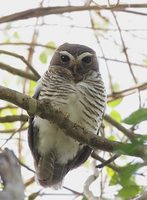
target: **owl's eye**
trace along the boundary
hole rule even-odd
[[[83,62],[87,64],[91,63],[92,59],[91,56],[87,56],[83,58],[82,61]]]
[[[68,63],[70,60],[69,56],[65,55],[61,55],[61,61],[64,63]]]

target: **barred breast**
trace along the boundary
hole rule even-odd
[[[75,83],[72,77],[66,78],[57,74],[54,74],[47,71],[41,80],[40,85],[40,92],[39,99],[49,99],[54,107],[63,111],[63,113],[69,114],[70,121],[77,123],[81,126],[86,130],[96,134],[101,124],[102,119],[105,108],[106,100],[106,94],[103,82],[99,73],[94,71],[89,73],[85,76],[84,80],[77,83]],[[61,129],[54,124],[46,120],[39,117],[34,117],[34,125],[39,128],[39,138],[40,143],[39,146],[39,150],[40,154],[44,155],[45,154],[54,148],[58,157],[58,162],[62,164],[66,163],[70,160],[75,157],[75,156],[82,146],[78,142],[67,136],[63,134]]]

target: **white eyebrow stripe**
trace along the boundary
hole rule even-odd
[[[74,55],[73,57],[69,52],[65,51],[60,51],[58,52],[62,55],[66,55],[70,57],[72,61],[74,59]]]
[[[94,55],[88,52],[86,52],[82,53],[82,54],[78,56],[78,60],[82,60],[82,59],[87,56],[91,56]]]

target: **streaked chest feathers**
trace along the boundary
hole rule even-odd
[[[85,76],[84,80],[80,81],[76,83],[71,77],[67,77],[61,76],[55,73],[50,73],[47,71],[41,80],[39,84],[40,92],[39,99],[49,99],[51,102],[54,108],[59,109],[66,115],[67,114],[69,115],[69,119],[73,122],[77,123],[86,130],[96,134],[101,124],[102,119],[105,107],[106,98],[104,86],[99,73],[97,72],[90,72]],[[52,150],[53,148],[56,153],[58,162],[62,164],[66,164],[70,160],[74,158],[77,153],[83,146],[78,142],[67,136],[63,134],[61,129],[57,127],[57,125],[50,122],[37,116],[34,119],[34,126],[37,126],[39,129],[39,144],[38,149],[40,154],[43,155]]]

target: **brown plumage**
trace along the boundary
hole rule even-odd
[[[77,44],[71,44],[65,43],[56,50],[50,63],[49,68],[38,83],[38,86],[35,93],[34,98],[39,99],[49,99],[55,109],[59,109],[63,111],[63,113],[68,113],[70,120],[81,125],[85,129],[92,132],[93,134],[97,134],[101,124],[104,113],[106,101],[106,95],[104,85],[100,74],[97,60],[95,52],[90,48],[86,46]],[[29,145],[33,155],[36,172],[36,176],[40,184],[45,187],[55,187],[61,184],[64,177],[70,170],[79,166],[88,159],[92,149],[86,145],[81,144],[73,139],[63,134],[64,131],[60,129],[57,125],[50,122],[37,116],[35,116],[30,119],[28,134],[29,140]]]

